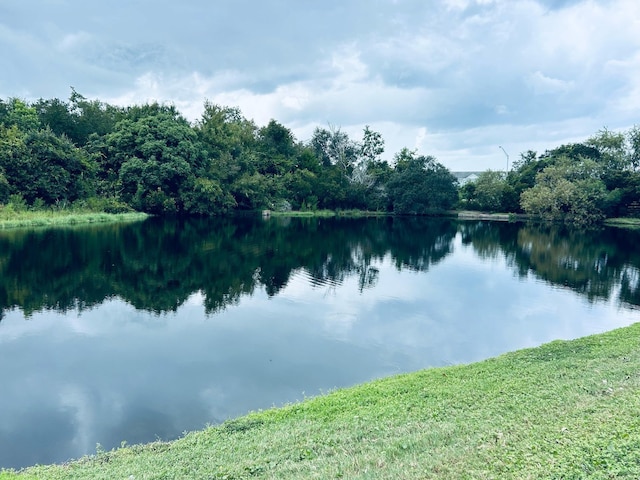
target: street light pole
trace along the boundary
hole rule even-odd
[[[499,147],[504,153],[506,157],[507,161],[507,168],[505,173],[508,173],[509,167],[509,156],[508,154],[502,146],[499,146]]]

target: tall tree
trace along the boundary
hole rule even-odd
[[[29,105],[24,101],[15,97],[9,99],[6,103],[0,101],[0,124],[6,127],[16,126],[20,131],[25,132],[36,130],[40,128],[41,124],[35,108]]]
[[[449,171],[432,156],[419,156],[414,152],[405,148],[395,156],[395,168],[387,186],[393,211],[402,214],[424,214],[433,213],[451,208],[455,203],[457,199],[456,179]]]
[[[203,171],[204,158],[202,149],[198,145],[196,134],[187,121],[174,108],[152,104],[132,109],[124,120],[117,124],[114,132],[106,137],[108,156],[101,164],[102,175],[117,175],[117,181],[122,199],[137,209],[152,213],[188,213],[196,207],[197,213],[202,213],[209,207],[214,208],[217,198],[222,192],[214,185],[202,185],[197,182],[197,172]],[[197,202],[192,198],[194,187],[202,187],[202,197]]]
[[[470,193],[466,200],[475,208],[485,211],[498,211],[503,209],[504,203],[504,196],[507,185],[503,172],[488,170],[480,173],[475,181],[464,185],[463,190]]]
[[[83,150],[78,148],[65,136],[56,135],[51,129],[34,130],[24,133],[14,124],[11,128],[0,127],[0,166],[10,187],[10,193],[22,195],[29,204],[39,198],[47,204],[71,201],[93,195],[93,180],[95,165]]]

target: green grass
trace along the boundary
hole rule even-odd
[[[604,223],[607,225],[625,228],[636,229],[640,229],[640,218],[609,218],[611,219],[606,219]]]
[[[82,224],[95,223],[118,222],[140,220],[146,218],[146,214],[137,212],[117,213],[113,214],[111,213],[87,211],[67,210],[27,210],[15,212],[16,211],[4,209],[0,211],[0,229],[31,227],[65,226]]]
[[[380,216],[387,216],[391,214],[384,212],[379,212],[359,210],[336,210],[338,211],[322,209],[324,210],[302,210],[280,211],[269,211],[269,216],[288,217],[333,217],[337,216],[342,217],[357,217]]]
[[[180,478],[231,479],[275,478],[293,479],[640,479],[640,323],[611,332],[572,341],[556,341],[538,348],[523,350],[470,365],[432,369],[383,379],[281,408],[255,413],[203,431],[186,434],[183,438],[169,443],[158,442],[103,452],[63,465],[31,467],[19,473],[4,472],[0,478],[76,479],[176,479]]]
[[[336,216],[336,212],[331,210],[292,210],[288,211],[269,211],[269,216],[286,217],[331,217]]]

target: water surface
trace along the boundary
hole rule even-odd
[[[334,389],[397,373],[437,366],[471,362],[556,339],[571,339],[640,321],[640,234],[611,228],[593,232],[512,224],[407,218],[345,219],[236,219],[160,221],[153,219],[137,224],[68,229],[0,232],[0,467],[20,467],[37,463],[59,462],[95,452],[98,443],[104,448],[159,439],[165,440],[251,411],[298,400]]]

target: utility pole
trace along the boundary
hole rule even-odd
[[[504,153],[506,157],[507,163],[507,167],[505,173],[508,173],[509,169],[509,156],[508,154],[502,146],[499,146],[499,147]]]

